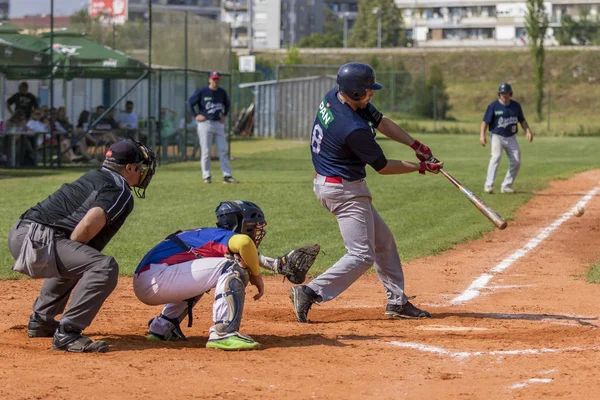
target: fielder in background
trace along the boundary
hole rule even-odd
[[[533,142],[533,134],[525,118],[520,104],[512,99],[513,91],[511,86],[507,83],[501,83],[498,89],[498,99],[487,106],[480,128],[480,142],[482,146],[486,147],[486,131],[489,125],[491,136],[491,157],[483,190],[487,193],[493,193],[494,183],[502,155],[502,151],[505,151],[509,160],[509,167],[501,187],[501,193],[514,193],[512,186],[520,168],[521,160],[520,148],[516,138],[519,122],[526,133],[526,137],[529,142]]]
[[[100,253],[122,226],[134,207],[131,185],[138,197],[143,198],[156,168],[154,153],[139,142],[128,140],[111,145],[102,168],[88,172],[75,181],[64,185],[44,200],[23,213],[9,233],[9,248],[16,261],[13,269],[35,278],[45,278],[39,296],[34,303],[27,331],[28,337],[53,337],[52,349],[73,352],[105,352],[109,350],[105,341],[93,341],[81,333],[90,325],[106,299],[116,287],[118,278],[118,265],[114,258]],[[67,311],[65,309],[72,291],[73,295]],[[63,314],[59,323],[54,319],[58,314]]]
[[[134,291],[139,300],[148,305],[166,304],[160,316],[150,319],[147,340],[187,340],[180,327],[181,322],[188,315],[188,327],[192,326],[192,309],[203,294],[214,288],[213,322],[206,347],[225,350],[246,350],[257,349],[260,345],[249,336],[239,333],[244,305],[245,289],[249,281],[259,290],[253,300],[259,300],[265,292],[259,266],[286,276],[292,282],[303,281],[319,250],[317,245],[293,250],[283,256],[276,259],[261,255],[257,250],[266,233],[265,228],[267,224],[261,209],[253,202],[236,200],[220,203],[216,210],[217,228],[208,227],[173,233],[146,254],[135,271],[133,281]],[[310,248],[314,250],[311,258]]]
[[[437,174],[444,164],[433,157],[429,148],[414,139],[405,131],[378,111],[370,102],[375,91],[383,87],[375,81],[375,71],[367,64],[352,62],[342,66],[337,73],[338,88],[330,90],[319,105],[313,127],[311,142],[312,159],[316,173],[314,180],[314,192],[321,204],[336,217],[347,252],[340,260],[306,286],[294,286],[290,288],[293,307],[298,322],[308,322],[307,314],[313,303],[332,300],[344,291],[373,265],[385,289],[387,300],[385,315],[395,318],[413,318],[430,317],[429,313],[419,309],[409,302],[404,290],[404,278],[401,262],[392,233],[372,204],[372,196],[365,180],[366,174],[365,166],[369,165],[381,175],[401,174],[413,172]],[[375,128],[391,139],[412,148],[421,162],[411,162],[387,159],[375,138]]]
[[[229,159],[227,142],[224,131],[224,124],[230,109],[230,102],[226,91],[222,88],[220,88],[221,76],[219,72],[212,72],[209,77],[209,85],[196,90],[188,100],[188,107],[195,117],[196,121],[198,122],[197,129],[201,151],[201,162],[202,176],[204,183],[211,183],[212,181],[210,166],[211,159],[210,154],[213,142],[215,142],[220,164],[221,171],[223,176],[223,183],[239,183],[232,176]]]

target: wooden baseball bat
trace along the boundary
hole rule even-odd
[[[461,191],[464,196],[471,201],[476,208],[492,222],[495,226],[501,230],[505,229],[507,227],[507,223],[501,216],[478,197],[465,187],[457,180],[450,174],[443,169],[440,169],[440,172],[452,183]]]

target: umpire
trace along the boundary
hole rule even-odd
[[[93,341],[82,333],[92,322],[104,302],[116,286],[118,278],[118,265],[114,258],[100,253],[122,226],[134,207],[132,187],[138,197],[143,198],[156,168],[154,152],[138,142],[127,140],[115,143],[107,152],[105,161],[100,169],[90,171],[71,183],[62,185],[57,191],[22,214],[9,232],[8,243],[11,252],[16,261],[13,270],[24,273],[34,278],[45,278],[39,296],[34,303],[27,331],[28,337],[53,337],[52,349],[71,352],[108,352],[108,344],[103,341]],[[73,295],[68,310],[64,313],[71,291]],[[63,312],[59,322],[54,318]]]

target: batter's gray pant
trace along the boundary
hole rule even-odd
[[[198,122],[197,129],[201,151],[201,158],[200,162],[202,171],[202,178],[205,179],[211,176],[210,167],[211,160],[210,157],[210,153],[213,142],[215,143],[220,162],[220,166],[223,176],[232,176],[227,149],[228,151],[227,143],[224,132],[224,125],[218,121],[205,120],[207,121]]]
[[[521,161],[519,144],[518,143],[515,135],[508,137],[492,134],[491,137],[491,156],[486,177],[485,186],[493,186],[501,159],[503,150],[506,151],[509,161],[509,168],[502,184],[501,188],[511,187],[519,171]]]
[[[331,300],[340,294],[352,284],[373,265],[375,270],[384,287],[388,304],[399,305],[405,304],[408,300],[404,292],[404,278],[401,262],[392,232],[371,203],[372,197],[365,180],[349,181],[344,180],[342,184],[326,183],[323,176],[318,175],[314,182],[314,191],[321,204],[336,217],[343,238],[347,253],[326,271],[307,285],[325,301]]]
[[[61,319],[61,324],[69,323],[73,326],[82,330],[90,325],[104,302],[116,287],[118,279],[118,265],[113,257],[101,254],[98,250],[82,243],[70,240],[62,234],[55,234],[55,244],[57,263],[60,278],[53,278],[45,279],[38,297],[34,303],[33,308],[34,313],[41,319],[45,321],[52,321],[58,315],[64,312]],[[8,238],[9,247],[12,255],[16,260],[21,252],[22,244],[28,232],[30,220],[20,220],[11,228]],[[68,310],[64,313],[71,291],[73,295]]]

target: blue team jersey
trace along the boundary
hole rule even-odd
[[[384,116],[373,106],[369,103],[366,108],[355,111],[337,97],[338,89],[332,89],[325,96],[319,106],[312,130],[311,143],[312,161],[317,173],[324,176],[336,176],[352,181],[363,179],[366,175],[365,166],[373,162],[383,156],[383,151],[375,139],[375,130]]]
[[[216,91],[206,86],[195,91],[188,100],[188,108],[193,112],[194,116],[201,114],[209,120],[218,121],[223,116],[228,114],[230,105],[229,99],[225,90],[219,87]]]
[[[229,252],[228,245],[229,239],[236,234],[235,232],[219,228],[201,228],[194,230],[190,230],[182,232],[176,235],[203,257],[223,257]],[[137,267],[135,273],[138,273],[149,267],[150,264],[165,264],[172,265],[196,259],[194,254],[183,249],[176,243],[170,240],[164,240],[150,250],[143,258]]]
[[[496,134],[505,137],[509,137],[515,135],[518,131],[518,123],[519,123],[525,120],[521,106],[518,102],[511,100],[508,105],[503,105],[498,99],[489,105],[488,106],[484,116],[482,120],[489,125],[489,129],[492,134]]]

